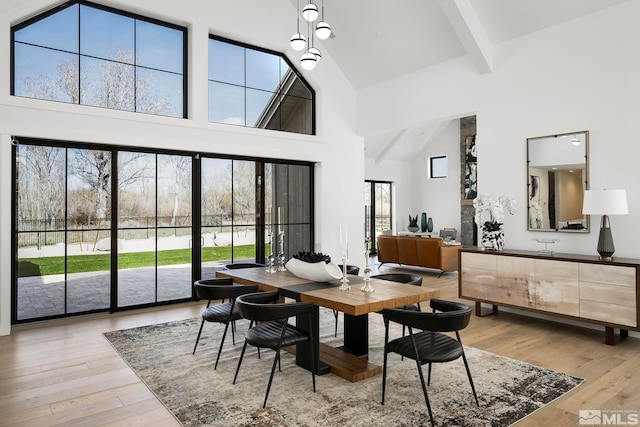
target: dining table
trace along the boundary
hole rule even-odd
[[[298,277],[288,271],[269,272],[263,266],[233,270],[223,269],[216,272],[217,277],[231,278],[235,283],[257,285],[260,291],[277,291],[281,297],[313,303],[315,307],[310,321],[307,315],[296,318],[296,326],[313,333],[313,346],[308,343],[302,343],[288,349],[296,355],[296,363],[306,369],[311,370],[311,347],[315,359],[316,373],[322,375],[330,372],[352,382],[356,382],[382,373],[382,367],[368,361],[369,341],[369,314],[379,312],[385,308],[395,308],[420,303],[440,296],[440,289],[371,278],[370,283],[374,290],[370,292],[361,291],[365,280],[362,276],[348,275],[350,290],[340,290],[341,279],[324,282],[318,282]],[[344,325],[343,344],[336,347],[320,342],[319,331],[320,306],[344,313]]]

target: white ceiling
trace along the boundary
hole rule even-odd
[[[321,42],[321,47],[328,52],[355,88],[360,89],[465,55],[471,56],[479,73],[492,72],[491,46],[583,16],[629,0],[392,0],[325,0],[325,19],[333,28],[335,37]],[[365,157],[374,158],[378,164],[386,159],[409,160],[416,149],[422,149],[445,128],[447,123],[439,124],[425,124],[411,129],[397,130],[365,136]],[[319,7],[323,0],[314,0]],[[301,7],[307,2],[301,0]]]

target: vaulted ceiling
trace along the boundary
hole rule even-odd
[[[490,73],[494,68],[492,53],[494,45],[554,26],[629,0],[369,0],[325,0],[325,20],[332,25],[336,36],[322,42],[322,48],[328,52],[355,88],[361,89],[468,54],[473,60],[478,73]],[[419,149],[424,147],[446,127],[446,123],[424,125],[409,129],[395,130],[365,136],[366,157],[374,158],[378,164],[386,159],[407,160]],[[323,0],[315,0],[320,7]],[[411,144],[412,150],[405,149]]]

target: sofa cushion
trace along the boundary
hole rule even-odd
[[[412,265],[418,265],[418,259],[416,246],[416,242],[417,238],[411,237],[398,237],[397,240],[398,256],[399,260],[397,261],[401,264]]]
[[[383,235],[377,236],[377,251],[378,261],[384,263],[384,262],[397,263],[399,262],[398,251],[396,241],[397,237],[393,236]]]
[[[432,268],[441,268],[440,263],[440,248],[442,244],[442,238],[424,238],[416,239],[417,265]]]

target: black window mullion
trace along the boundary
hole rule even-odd
[[[202,196],[202,185],[201,158],[200,154],[195,154],[192,158],[192,234],[193,238],[192,251],[192,282],[202,278],[202,210],[201,206]],[[192,298],[195,298],[195,291],[192,286]]]
[[[67,301],[68,303],[68,166],[69,162],[68,158],[69,154],[69,150],[68,146],[65,150],[65,158],[64,171],[65,175],[64,180],[64,227],[63,226],[64,234],[64,303],[64,314],[66,315],[68,312]]]

